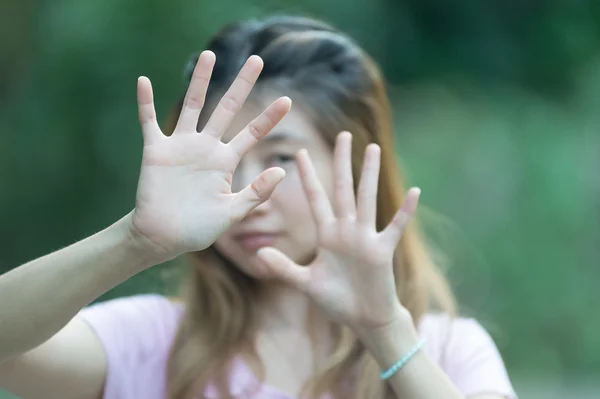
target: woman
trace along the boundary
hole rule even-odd
[[[227,397],[284,398],[301,397],[437,399],[498,399],[515,397],[498,351],[486,331],[473,320],[453,317],[453,298],[443,277],[437,272],[415,224],[409,221],[417,206],[419,189],[404,190],[395,162],[388,103],[379,71],[362,50],[346,37],[323,23],[294,16],[233,24],[219,33],[193,63],[188,90],[162,133],[157,124],[149,80],[138,79],[139,116],[144,138],[143,159],[134,210],[110,227],[78,243],[12,270],[0,278],[0,303],[11,303],[0,310],[0,386],[25,398],[208,398]],[[131,296],[84,307],[105,292],[138,272],[187,252],[193,267],[183,302],[156,295]]]

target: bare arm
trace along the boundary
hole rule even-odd
[[[388,381],[397,398],[416,399],[465,399],[465,396],[461,394],[445,372],[422,350],[414,355],[401,370],[394,373]],[[362,341],[378,363],[382,370],[386,370],[411,350],[419,341],[417,332],[414,327],[411,316],[407,313],[405,317],[382,328],[359,332]],[[468,397],[468,399],[507,399],[502,395],[491,393],[485,393]]]
[[[290,109],[291,103],[287,97],[278,99],[227,144],[219,140],[248,95],[262,68],[262,60],[255,56],[250,58],[209,120],[205,129],[199,133],[196,128],[215,58],[211,52],[204,52],[199,59],[190,84],[176,128],[171,136],[165,136],[158,126],[150,81],[144,77],[138,80],[138,107],[144,142],[141,171],[137,189],[135,209],[113,225],[82,241],[56,252],[30,262],[0,276],[0,386],[25,398],[73,398],[96,399],[102,395],[106,372],[106,355],[96,335],[85,322],[73,317],[85,306],[105,292],[142,270],[187,252],[202,250],[210,245],[231,225],[267,199],[286,173],[281,168],[272,168],[264,172],[251,184],[238,193],[231,192],[231,177],[243,154],[272,129]]]
[[[419,336],[410,313],[400,302],[396,285],[394,257],[401,238],[417,208],[421,190],[414,188],[409,189],[398,212],[383,230],[377,231],[377,193],[381,149],[375,144],[368,145],[365,152],[362,174],[355,194],[352,171],[352,135],[344,131],[338,136],[334,152],[334,176],[336,180],[332,202],[320,181],[306,151],[298,152],[297,162],[300,178],[318,229],[318,247],[313,261],[308,265],[299,265],[276,248],[261,248],[257,253],[273,276],[283,280],[310,296],[333,319],[351,328],[384,371],[418,346]],[[466,399],[450,378],[424,351],[418,351],[402,369],[392,374],[388,381],[397,398],[410,399]],[[490,395],[472,399],[500,399]]]
[[[132,216],[128,215],[116,223],[90,237],[63,249],[27,263],[0,276],[0,320],[2,324],[0,331],[0,363],[9,358],[29,350],[43,343],[64,327],[75,315],[81,309],[107,291],[142,270],[152,265],[152,260],[147,258],[141,244],[129,233],[127,220]]]
[[[99,340],[89,326],[83,321],[76,317],[56,334],[39,346],[33,349],[0,364],[0,387],[24,399],[97,399],[101,398],[105,381],[107,362],[104,350]]]
[[[435,362],[423,351],[419,351],[401,370],[393,374],[388,381],[397,398],[448,399],[466,399],[458,391],[449,378]],[[418,343],[418,335],[412,324],[412,318],[407,313],[401,321],[391,323],[385,327],[366,331],[361,333],[362,341],[374,357],[383,370],[387,370],[391,366],[399,359],[410,351]]]
[[[105,292],[153,263],[144,246],[129,233],[129,214],[109,227],[75,244],[30,262],[0,276],[0,319],[2,323],[0,330],[0,386],[7,390],[24,398],[97,398],[101,397],[106,371],[106,360],[102,346],[92,330],[85,322],[73,318],[79,310]]]

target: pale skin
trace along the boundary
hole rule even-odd
[[[403,307],[397,297],[393,274],[393,253],[418,204],[420,191],[417,187],[409,190],[402,206],[388,226],[381,233],[375,229],[377,188],[380,149],[375,145],[370,145],[367,149],[357,195],[355,197],[351,167],[351,134],[342,132],[338,137],[334,155],[335,185],[332,205],[306,152],[301,150],[297,158],[302,183],[317,225],[318,246],[316,259],[307,266],[298,265],[276,248],[262,248],[257,253],[274,275],[299,291],[305,293],[332,319],[353,329],[384,370],[392,365],[418,343],[419,339],[409,312]],[[451,399],[463,398],[443,371],[424,352],[419,352],[401,371],[396,373],[389,381],[398,398]],[[477,399],[499,399],[499,395],[477,395]]]
[[[257,215],[265,215],[283,193],[283,185],[275,190],[286,174],[294,171],[276,165],[249,179],[239,192],[233,193],[234,170],[246,155],[249,160],[258,149],[257,143],[289,113],[291,102],[286,96],[276,99],[258,116],[225,142],[221,140],[230,127],[260,73],[262,62],[257,56],[250,58],[202,131],[198,134],[196,127],[215,59],[213,53],[205,52],[199,58],[175,132],[169,137],[164,135],[157,124],[150,81],[144,77],[138,80],[138,109],[144,140],[143,157],[134,210],[109,227],[82,241],[16,268],[0,277],[0,303],[11,306],[0,306],[0,386],[24,398],[101,398],[106,370],[106,359],[100,343],[87,325],[73,316],[103,293],[141,271],[187,252],[204,249],[216,241],[232,259],[237,256],[228,234]],[[307,265],[298,265],[306,259],[299,254],[281,252],[285,244],[260,249],[243,269],[254,269],[272,288],[276,301],[265,304],[265,326],[270,326],[274,340],[290,331],[306,332],[292,320],[275,316],[307,309],[312,302],[319,304],[323,326],[331,320],[350,326],[385,370],[419,342],[410,316],[396,297],[391,259],[395,248],[417,206],[420,191],[415,188],[408,191],[403,205],[390,225],[380,232],[375,230],[375,203],[379,165],[379,148],[373,144],[368,147],[357,197],[353,193],[350,166],[350,133],[343,133],[338,138],[333,157],[311,161],[306,151],[298,151],[296,159],[297,172],[317,232],[315,242],[306,241],[306,249],[317,253]],[[444,372],[421,351],[400,371],[388,380],[399,398],[449,399],[462,398]],[[314,169],[333,162],[335,184],[321,184]],[[274,358],[274,350],[259,345],[259,353],[264,354],[267,366],[282,360]],[[294,392],[301,382],[282,381],[269,382]],[[500,399],[494,395],[477,395],[476,399]]]

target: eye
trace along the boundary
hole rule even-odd
[[[294,154],[284,153],[275,153],[267,157],[267,164],[270,166],[283,166],[281,167],[287,166],[295,162],[295,156]]]

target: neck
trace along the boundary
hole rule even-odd
[[[297,331],[298,333],[311,334],[329,328],[331,323],[326,316],[314,303],[307,295],[287,285],[280,283],[269,282],[263,289],[260,302],[259,330],[280,331]]]
[[[299,348],[306,353],[307,361],[312,362],[313,366],[325,360],[331,352],[333,343],[333,324],[307,295],[289,286],[279,283],[269,282],[263,289],[259,304],[258,339],[273,343],[284,356],[298,359]],[[290,342],[295,342],[295,346],[289,346]]]

